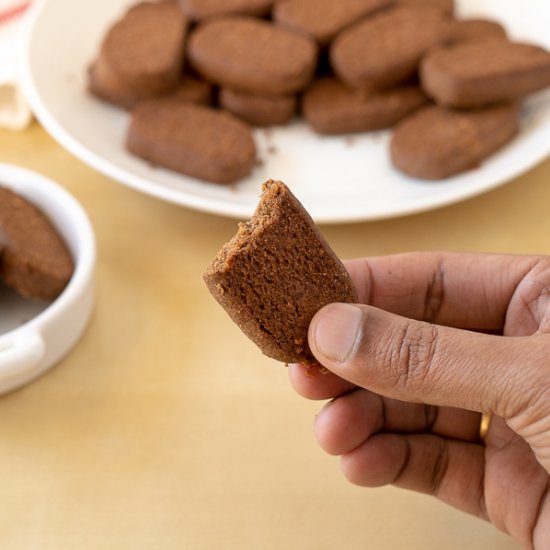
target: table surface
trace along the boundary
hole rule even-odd
[[[115,183],[90,169],[61,148],[36,124],[21,134],[0,130],[0,161],[21,165],[45,174],[72,192],[88,211],[98,239],[97,302],[91,324],[76,349],[54,369],[33,384],[0,399],[0,544],[3,549],[255,549],[432,549],[507,550],[519,548],[508,536],[431,498],[391,488],[365,489],[351,486],[340,475],[337,458],[325,456],[315,444],[311,425],[320,404],[306,401],[293,393],[284,367],[260,354],[208,294],[200,276],[217,250],[236,231],[236,222],[161,202]],[[433,212],[382,222],[322,227],[323,233],[341,258],[426,249],[532,253],[550,253],[550,161],[487,195]]]

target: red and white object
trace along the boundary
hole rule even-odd
[[[24,129],[30,122],[32,118],[30,109],[20,89],[18,76],[19,70],[18,61],[21,44],[22,29],[25,17],[32,2],[28,0],[0,0],[0,127],[8,128],[16,130]]]

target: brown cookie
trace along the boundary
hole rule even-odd
[[[454,0],[397,0],[397,4],[420,8],[427,6],[439,8],[447,14],[452,15],[455,10],[455,4]]]
[[[130,109],[139,101],[164,94],[175,88],[180,77],[184,56],[184,44],[187,28],[186,18],[176,4],[171,2],[142,2],[133,7],[116,23],[111,27],[104,39],[97,59],[89,70],[89,88],[91,93],[104,100]]]
[[[189,43],[189,57],[195,69],[207,80],[219,85],[262,94],[290,94],[302,89],[309,83],[316,67],[318,51],[314,40],[268,22],[247,17],[234,17],[214,20],[201,25],[192,33]]]
[[[397,85],[409,79],[416,73],[422,56],[434,46],[445,41],[448,35],[449,21],[440,9],[430,8],[397,7],[385,11],[358,23],[340,33],[332,43],[330,51],[331,65],[338,76],[351,87],[364,89],[385,88]]]
[[[517,104],[505,104],[474,111],[460,111],[450,110],[440,106],[431,106],[417,112],[398,125],[392,138],[390,150],[393,165],[406,174],[416,178],[434,180],[443,179],[476,167],[486,158],[510,141],[519,132],[519,108]]]
[[[186,15],[191,19],[197,21],[201,21],[216,17],[231,15],[241,15],[262,16],[268,14],[275,0],[179,0],[181,7]]]
[[[275,21],[291,29],[310,35],[322,45],[328,44],[336,34],[351,24],[366,16],[371,14],[380,9],[391,5],[393,0],[285,0],[276,3],[273,12],[273,17]]]
[[[500,39],[507,39],[507,34],[505,28],[495,21],[484,19],[467,19],[463,20],[456,20],[451,23],[450,34],[448,44],[453,45],[464,42],[477,40]]]
[[[64,242],[46,216],[36,207],[24,198],[4,187],[0,187],[0,229],[1,239],[0,276],[6,284],[23,296],[29,298],[49,300],[56,298],[64,289],[72,276],[74,269],[73,260]]]
[[[429,102],[427,96],[416,86],[408,86],[380,92],[367,92],[351,90],[335,78],[326,77],[317,81],[304,94],[302,106],[303,113],[307,121],[317,133],[332,135],[378,130],[392,127],[406,116]]]
[[[219,183],[233,183],[246,176],[251,172],[256,160],[256,151],[251,128],[246,124],[229,113],[171,99],[161,99],[140,103],[133,112],[127,138],[127,147],[130,152],[156,165],[180,172],[186,175],[208,181]]]
[[[206,106],[211,105],[213,101],[214,91],[212,85],[202,80],[189,76],[184,76],[174,91],[170,93],[167,97],[181,101]]]
[[[293,117],[296,112],[297,104],[297,99],[295,95],[276,96],[268,95],[251,94],[228,88],[222,88],[219,96],[220,106],[224,109],[234,114],[254,126],[260,127],[264,127],[283,124],[289,121]]]
[[[246,335],[268,356],[282,362],[316,364],[307,342],[308,328],[315,313],[325,305],[335,302],[357,302],[357,294],[348,272],[327,243],[311,218],[300,203],[282,182],[269,181],[264,184],[262,198],[251,220],[239,226],[239,231],[221,250],[205,272],[204,279],[211,293]]]
[[[106,67],[103,63],[94,62],[88,69],[88,88],[91,94],[104,101],[125,109],[130,110],[141,101],[145,98],[139,93],[134,91],[132,87],[124,85],[122,81],[114,76],[113,72],[101,69]]]
[[[437,48],[422,61],[421,76],[422,85],[429,95],[441,104],[458,108],[475,108],[499,102],[513,100],[550,86],[550,52],[540,47],[528,44],[516,43],[505,40],[462,42],[454,46]]]

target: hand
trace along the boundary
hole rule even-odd
[[[291,382],[298,393],[310,399],[332,399],[316,418],[315,431],[320,445],[328,454],[341,455],[342,472],[351,483],[371,487],[389,484],[428,493],[460,509],[486,519],[521,542],[527,548],[548,550],[550,543],[550,258],[467,254],[419,253],[351,261],[346,264],[357,288],[361,305],[332,304],[322,309],[311,322],[309,344],[318,361],[330,371],[329,375],[312,375],[300,364],[290,367]],[[485,441],[479,439],[481,412],[494,415]]]

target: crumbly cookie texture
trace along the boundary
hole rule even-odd
[[[219,252],[204,274],[204,279],[211,293],[245,334],[256,343],[265,355],[286,363],[302,363],[311,365],[316,363],[307,342],[308,328],[315,313],[325,305],[335,302],[357,302],[355,287],[346,269],[323,237],[310,216],[284,183],[271,180],[264,184],[261,200],[251,220],[240,225],[238,232]]]

